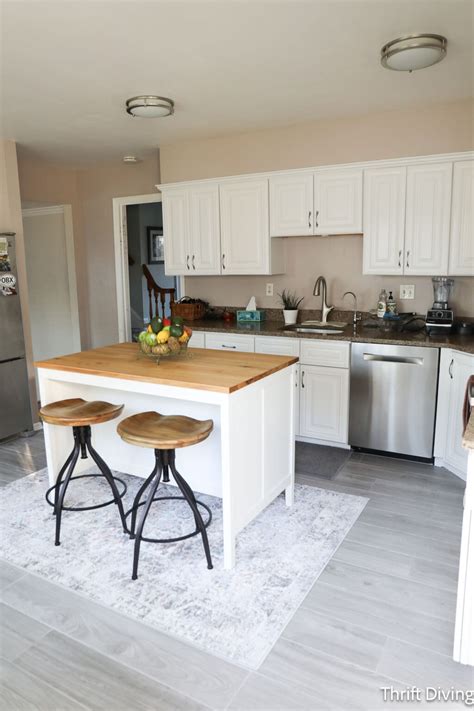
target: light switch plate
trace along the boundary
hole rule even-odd
[[[266,296],[273,296],[274,292],[273,287],[273,283],[267,283],[266,286]]]
[[[415,295],[415,286],[413,285],[400,285],[400,298],[401,300],[405,300],[414,299]]]

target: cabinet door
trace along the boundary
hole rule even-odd
[[[474,161],[463,161],[454,163],[450,245],[449,266],[449,275],[474,275],[474,239],[473,234],[474,214],[473,210],[474,200]]]
[[[467,471],[468,452],[462,446],[463,424],[462,412],[466,388],[470,376],[474,374],[474,356],[453,351],[451,355],[451,360],[448,367],[448,375],[450,382],[448,406],[448,415],[445,460],[466,477]]]
[[[232,333],[228,334],[221,333],[215,332],[217,333],[206,333],[205,344],[206,348],[226,351],[255,352],[255,345],[253,336],[237,334]]]
[[[184,275],[190,273],[189,233],[189,189],[175,188],[163,191],[162,200],[165,265],[165,273],[171,275]]]
[[[402,167],[390,168],[369,169],[364,172],[364,205],[363,274],[403,274],[403,261],[405,213],[406,179],[406,168]]]
[[[219,200],[218,183],[193,187],[190,192],[190,220],[189,224],[190,238],[190,266],[189,275],[205,275],[220,274],[220,236],[219,213]]]
[[[440,163],[440,164],[408,166],[407,173],[406,217],[405,241],[404,273],[416,275],[443,275],[447,273],[448,265],[452,170],[452,163]]]
[[[314,235],[356,234],[362,232],[362,170],[336,170],[316,172],[314,178],[314,208],[315,212],[314,227]]]
[[[270,233],[271,237],[286,236],[313,235],[313,174],[296,174],[271,177],[269,182],[270,194]]]
[[[221,267],[223,275],[240,274],[265,274],[270,272],[270,249],[268,199],[268,179],[252,180],[244,179],[220,184],[221,240]]]
[[[299,432],[301,436],[347,444],[348,436],[349,370],[325,367],[300,365],[300,427]]]

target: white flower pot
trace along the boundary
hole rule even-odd
[[[293,325],[297,323],[298,309],[287,310],[283,309],[283,313],[285,325]]]

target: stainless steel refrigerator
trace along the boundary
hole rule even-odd
[[[24,338],[17,275],[15,252],[15,233],[0,232],[0,439],[28,430],[33,429],[25,354]]]

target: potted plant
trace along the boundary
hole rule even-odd
[[[292,325],[297,323],[298,309],[304,297],[298,298],[295,292],[291,292],[284,289],[278,296],[283,307],[283,311],[284,321],[286,325]]]

